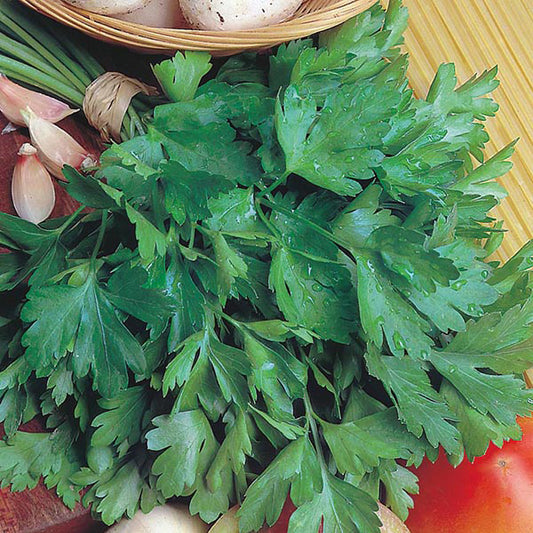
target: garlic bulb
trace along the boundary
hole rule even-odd
[[[49,173],[37,157],[37,151],[30,143],[24,143],[18,153],[18,159],[13,174],[11,188],[13,204],[18,215],[24,219],[37,224],[48,218],[55,206],[55,191],[53,182]]]
[[[54,124],[37,116],[30,108],[22,112],[23,117],[29,130],[32,143],[36,148],[40,159],[45,166],[53,175],[59,179],[65,180],[61,170],[65,165],[69,165],[77,169],[82,169],[87,168],[96,164],[96,157],[90,153],[65,131]]]
[[[281,22],[294,14],[298,7],[302,4],[302,0],[180,0],[180,4],[185,17],[193,27],[209,30],[237,30],[252,29],[271,25]]]
[[[12,123],[20,126],[26,125],[21,112],[29,107],[34,110],[39,117],[54,123],[78,111],[75,109],[71,109],[67,104],[46,95],[25,88],[17,84],[10,80],[4,75],[0,73],[0,112]]]

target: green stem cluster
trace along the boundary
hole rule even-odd
[[[95,79],[104,73],[104,69],[80,42],[74,38],[64,29],[52,22],[15,5],[9,0],[0,0],[0,72],[12,79],[50,94],[78,107],[82,106],[86,88]],[[126,140],[136,135],[145,133],[139,114],[147,109],[142,102],[133,101],[124,118],[121,137]],[[60,31],[62,36],[61,42],[55,37]]]

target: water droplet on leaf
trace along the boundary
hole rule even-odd
[[[394,347],[398,350],[404,350],[405,348],[405,343],[403,338],[399,332],[395,332],[393,335],[393,343]]]

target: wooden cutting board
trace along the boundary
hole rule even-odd
[[[0,489],[0,533],[98,533],[104,530],[92,520],[88,511],[78,504],[72,512],[65,506],[58,497],[41,483],[35,489],[13,494],[7,489]],[[10,187],[12,174],[20,145],[30,140],[23,130],[0,136],[0,211],[15,214],[11,199]],[[80,143],[93,150],[99,150],[101,146],[97,137],[78,119],[67,119],[62,124]],[[77,206],[76,202],[66,195],[56,182],[57,203],[52,216],[61,216],[74,210]],[[39,421],[33,421],[22,428],[23,430],[37,432],[43,430]],[[0,131],[7,124],[6,119],[0,115]],[[5,434],[0,423],[0,438]]]
[[[102,533],[105,528],[93,521],[88,510],[78,504],[74,510],[69,510],[56,495],[53,491],[50,491],[40,482],[35,489],[16,493],[11,492],[8,488],[0,489],[0,533]],[[42,426],[40,421],[35,420],[25,425],[20,429],[30,432],[42,432]],[[4,434],[3,429],[0,423],[0,439]]]
[[[105,529],[92,520],[88,511],[79,505],[72,511],[66,508],[53,492],[47,490],[41,483],[35,489],[13,494],[7,489],[0,489],[0,532],[5,533],[100,533]]]
[[[89,511],[79,505],[72,511],[65,507],[54,491],[47,490],[42,483],[34,489],[20,493],[12,493],[7,489],[0,489],[0,533],[102,533],[106,528],[91,519]],[[142,62],[137,54],[95,41],[90,41],[89,49],[101,62],[107,70],[119,70],[128,75],[140,77],[149,83],[154,84],[149,64],[162,59],[152,56],[142,56]],[[21,129],[6,135],[0,135],[0,212],[16,214],[11,199],[11,179],[17,156],[17,151],[22,144],[29,141],[27,130]],[[104,147],[95,131],[89,127],[80,113],[61,121],[61,127],[67,131],[79,142],[93,153],[100,153]],[[55,186],[57,203],[51,217],[58,217],[72,212],[79,206],[64,191],[56,181]],[[22,428],[27,431],[42,431],[42,426],[38,421],[33,421]],[[0,113],[0,132],[8,122]],[[0,439],[4,434],[0,423]]]

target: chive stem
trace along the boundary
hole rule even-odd
[[[24,81],[30,83],[34,86],[52,93],[80,107],[83,102],[83,94],[77,90],[69,86],[47,74],[46,74],[35,68],[13,59],[0,55],[0,71],[4,72],[9,71],[11,75],[20,81]]]
[[[96,260],[98,254],[102,245],[107,225],[108,217],[108,209],[102,211],[101,225],[98,234],[96,243],[91,256],[91,263],[94,267]]]
[[[0,33],[0,51],[5,53],[12,57],[16,57],[20,61],[25,63],[55,78],[64,83],[70,83],[69,80],[42,59],[42,57],[29,47],[22,43],[13,40]]]
[[[85,86],[84,81],[79,78],[84,76],[75,65],[75,64],[63,51],[58,42],[39,27],[26,20],[22,21],[24,27],[8,16],[7,16],[3,8],[0,12],[0,21],[15,33],[19,39],[28,45],[48,63],[50,67],[56,70],[77,89],[83,91]],[[31,33],[24,28],[31,30]],[[44,41],[42,44],[39,40]]]

